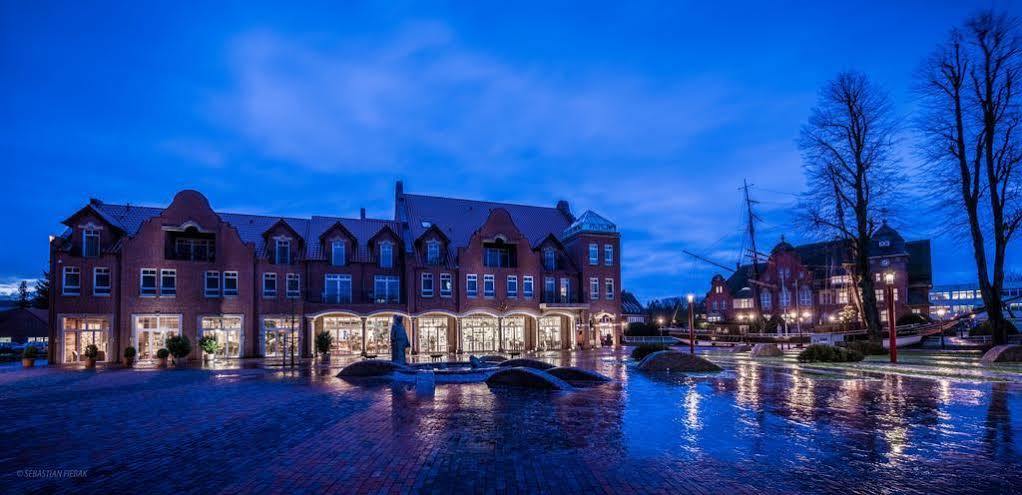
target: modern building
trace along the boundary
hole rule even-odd
[[[64,221],[68,230],[51,241],[51,342],[51,360],[61,363],[76,362],[90,343],[100,347],[100,361],[119,355],[128,346],[135,346],[142,360],[152,357],[169,336],[182,334],[193,340],[209,335],[220,341],[224,357],[269,357],[294,352],[311,356],[313,335],[324,331],[332,334],[334,354],[386,355],[390,349],[390,327],[397,316],[408,330],[413,353],[561,350],[620,342],[622,319],[620,295],[620,237],[614,224],[590,210],[576,217],[564,200],[551,208],[408,194],[396,183],[394,219],[348,218],[321,216],[297,218],[215,212],[202,194],[189,190],[179,192],[165,209],[91,201]]]
[[[984,304],[978,283],[973,282],[965,284],[948,284],[936,286],[929,292],[930,308],[929,312],[932,318],[945,318],[972,313],[975,309],[983,307]],[[1022,284],[1011,281],[1006,281],[1006,287],[1002,287],[1002,297],[1006,303],[1004,308],[1009,317],[1022,317]]]
[[[646,310],[638,300],[631,292],[623,291],[621,295],[623,316],[625,323],[647,323],[648,316]]]
[[[858,308],[861,300],[851,278],[852,256],[850,245],[842,240],[793,246],[782,239],[756,268],[749,264],[740,266],[727,278],[719,274],[714,276],[704,302],[708,321],[746,325],[760,318],[780,317],[789,322],[810,326],[817,324],[836,323],[862,313]],[[885,286],[882,275],[891,271],[895,278],[893,292],[896,314],[929,312],[929,292],[932,286],[932,272],[929,240],[906,241],[892,228],[885,223],[874,235],[870,259],[870,275],[874,278],[877,301],[883,303]],[[886,311],[880,313],[881,322],[887,320]]]
[[[14,344],[33,344],[40,347],[46,346],[48,342],[49,328],[47,310],[34,308],[20,308],[16,307],[0,311],[0,346],[6,346]]]

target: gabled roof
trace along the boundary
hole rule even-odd
[[[73,227],[73,220],[78,217],[88,212],[94,213],[99,218],[110,226],[119,230],[124,231],[123,227],[115,219],[111,218],[101,209],[96,207],[103,204],[93,199],[90,203],[77,211],[62,222],[65,225],[69,227]]]
[[[282,218],[280,218],[264,231],[262,235],[265,237],[273,230],[280,226],[284,228],[292,234],[297,237],[299,241],[304,241],[303,235]]]
[[[453,249],[466,246],[473,233],[485,223],[493,210],[503,208],[509,213],[515,225],[529,241],[533,247],[550,234],[558,235],[571,224],[571,220],[566,214],[554,207],[544,207],[410,194],[401,194],[403,201],[411,239],[418,239],[426,230],[435,225],[449,238]]]
[[[622,312],[625,314],[644,314],[645,310],[641,304],[633,294],[626,291],[622,291],[621,296]]]
[[[236,229],[242,241],[253,244],[258,256],[266,255],[266,248],[263,233],[279,221],[283,221],[300,236],[305,239],[317,239],[332,226],[339,223],[354,236],[358,244],[356,252],[350,253],[351,261],[368,261],[368,240],[386,226],[395,231],[399,228],[397,222],[378,219],[356,219],[336,217],[314,216],[308,219],[302,218],[271,216],[218,212],[219,217]],[[101,203],[94,207],[103,214],[115,225],[122,229],[129,235],[135,235],[145,221],[162,214],[164,208]],[[326,258],[320,242],[305,242],[306,259],[317,260]]]

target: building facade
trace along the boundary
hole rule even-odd
[[[759,320],[777,317],[791,324],[798,324],[802,327],[859,320],[861,299],[850,275],[852,266],[851,250],[845,242],[839,241],[793,246],[782,239],[762,262],[753,268],[752,264],[739,266],[728,279],[719,274],[714,276],[704,302],[707,318],[712,322],[748,325]],[[932,286],[932,273],[929,240],[906,241],[892,228],[885,224],[874,235],[870,259],[870,276],[874,278],[878,304],[885,304],[884,274],[893,272],[895,281],[893,291],[896,315],[911,313],[929,314],[929,292]],[[881,311],[881,321],[887,321],[887,311]]]
[[[219,341],[222,357],[274,357],[294,353],[311,356],[314,335],[326,331],[333,337],[332,354],[385,355],[390,351],[390,327],[397,316],[410,334],[411,352],[435,354],[561,350],[619,343],[621,334],[620,269],[620,238],[615,225],[590,210],[576,217],[564,200],[551,208],[408,194],[396,183],[394,219],[334,217],[292,218],[215,212],[202,194],[188,190],[178,193],[166,208],[108,204],[94,199],[64,221],[66,233],[51,240],[50,360],[61,364],[79,361],[89,343],[100,348],[100,361],[116,359],[128,345],[136,348],[140,359],[151,359],[169,336],[184,335],[193,341],[210,335]]]
[[[930,304],[930,316],[936,319],[947,318],[969,314],[975,310],[984,306],[981,292],[977,282],[963,284],[946,284],[933,287],[929,294]],[[1007,317],[1012,318],[1022,317],[1022,283],[1008,280],[1002,290],[1002,297],[1005,302],[1004,311]]]

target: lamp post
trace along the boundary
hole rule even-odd
[[[804,311],[800,320],[798,331],[799,340],[797,345],[798,349],[803,347],[803,337],[801,323],[801,319],[805,319],[808,323],[812,317],[812,313],[808,311]]]
[[[945,348],[945,330],[943,326],[944,318],[946,312],[945,308],[942,307],[937,309],[938,318],[940,322],[941,328],[941,349]]]
[[[889,336],[890,346],[890,359],[891,363],[897,363],[896,331],[895,318],[894,291],[895,275],[893,271],[889,271],[884,274],[884,280],[886,284],[888,317]]]
[[[693,305],[694,299],[694,295],[688,293],[687,298],[689,312],[688,321],[689,325],[690,341],[690,353],[694,355],[695,349],[694,317],[694,309]]]
[[[662,316],[657,318],[659,334],[662,338],[663,336],[664,319]]]

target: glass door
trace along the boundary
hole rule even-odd
[[[219,345],[216,356],[221,357],[239,358],[241,355],[241,318],[238,316],[219,316],[217,317],[203,317],[201,321],[202,337],[209,336],[214,338]]]
[[[165,316],[149,315],[141,315],[134,318],[134,339],[139,360],[149,360],[156,359],[158,350],[166,347],[166,340],[171,337],[180,335],[180,315]]]
[[[556,350],[561,349],[561,316],[548,316],[539,319],[539,340],[538,345],[541,350]]]

